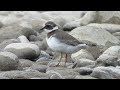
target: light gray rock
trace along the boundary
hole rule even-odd
[[[81,58],[83,59],[80,59],[76,61],[75,61],[73,66],[76,67],[83,67],[93,65],[95,65],[95,61],[93,61],[89,59]]]
[[[0,79],[8,79],[10,78],[0,76]]]
[[[70,31],[80,26],[80,22],[77,20],[75,21],[69,22],[64,25],[63,28],[64,31]]]
[[[96,22],[97,16],[97,12],[95,11],[88,11],[80,20],[80,25],[84,26],[85,25],[86,25],[90,23]]]
[[[19,71],[15,70],[17,71],[8,71],[0,73],[1,78],[2,77],[6,77],[10,79],[27,79],[34,78],[45,79],[49,79],[49,77],[46,73],[42,73],[38,71]]]
[[[4,40],[4,41],[0,43],[0,51],[1,51],[8,45],[12,43],[21,43],[16,39],[7,39],[9,40]]]
[[[31,61],[27,59],[19,59],[19,61],[21,64],[21,65],[23,68],[32,66],[35,62]]]
[[[106,30],[111,33],[120,32],[120,25],[114,24],[100,23],[102,24],[96,23],[91,23],[86,26],[91,26],[102,29]]]
[[[43,73],[46,73],[46,69],[49,67],[47,65],[43,65],[37,64],[32,64],[34,65],[30,66],[30,69],[36,70]]]
[[[15,70],[19,69],[20,65],[18,58],[16,55],[10,52],[0,52],[0,71],[4,71]]]
[[[96,78],[103,79],[120,79],[120,69],[115,67],[107,67],[102,66],[94,68],[92,74],[91,72],[91,76]]]
[[[2,22],[0,22],[0,28],[2,28],[4,26]]]
[[[17,24],[14,24],[6,27],[1,28],[0,31],[0,42],[2,42],[7,39],[12,39],[17,38],[21,35],[25,35],[28,39],[30,35],[37,35],[35,31],[29,28],[26,28],[21,26]]]
[[[36,61],[37,65],[38,64],[46,65],[52,60],[45,57],[42,57],[37,60]]]
[[[47,50],[48,46],[44,40],[42,41],[41,41],[29,42],[32,44],[36,44],[39,48],[41,50]]]
[[[40,53],[39,48],[37,45],[29,43],[13,43],[8,45],[3,49],[6,51],[12,52],[13,53],[17,55],[19,57],[17,58],[24,59],[28,59],[32,60],[38,57]]]
[[[77,79],[98,79],[96,78],[92,77],[88,75],[82,76],[84,75],[78,75],[74,78]]]
[[[120,49],[120,46],[113,46],[109,48],[104,52],[103,53],[103,54],[99,56],[99,59],[98,57],[97,62],[98,66],[100,63],[100,65],[109,66],[115,66],[119,65],[119,61],[118,58],[120,58],[119,54],[120,56],[120,51],[119,53]]]
[[[86,26],[81,26],[83,27],[79,27],[73,30],[69,33],[71,35],[80,41],[83,40],[85,40],[96,43],[96,44],[102,46],[100,45],[104,46],[105,46],[105,45],[108,41],[112,43],[119,44],[120,42],[118,39],[107,31],[103,29],[99,29],[94,27]]]
[[[26,36],[22,35],[18,37],[18,40],[22,43],[29,43],[29,41]]]
[[[91,53],[84,49],[82,49],[77,52],[72,54],[71,57],[74,61],[76,61],[80,59],[84,58],[92,60],[95,60]]]
[[[61,79],[74,79],[76,75],[79,75],[79,73],[72,70],[74,69],[69,69],[62,67],[50,67],[48,68],[46,73],[52,78],[51,76],[55,74],[57,74],[57,76]]]
[[[79,72],[80,75],[88,75],[92,73],[92,69],[87,67],[81,67],[79,68],[74,68],[74,71]]]
[[[53,60],[51,61],[47,64],[47,66],[52,67],[53,67],[58,64],[59,61]],[[66,67],[69,67],[73,65],[73,63],[66,63]],[[61,67],[65,65],[65,62],[60,62],[60,64],[59,64]]]
[[[120,18],[119,14],[120,16],[120,11],[97,11],[98,15],[97,13],[97,21],[95,22],[102,23],[109,23],[116,24],[120,24],[120,20],[119,22]]]

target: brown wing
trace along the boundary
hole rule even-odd
[[[77,46],[78,44],[82,44],[84,43],[80,42],[75,38],[67,33],[63,31],[57,30],[59,31],[55,31],[57,32],[53,35],[58,38],[59,38],[60,42],[64,43],[68,45]]]

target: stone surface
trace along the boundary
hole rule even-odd
[[[81,67],[79,68],[74,68],[74,71],[79,72],[80,75],[88,75],[92,73],[92,69],[87,67]]]
[[[92,60],[95,60],[91,53],[84,49],[82,49],[77,52],[72,54],[71,57],[74,61],[76,61],[80,59],[84,58]]]
[[[34,78],[45,79],[49,79],[49,76],[47,74],[39,72],[40,71],[19,71],[15,70],[17,71],[8,71],[0,73],[0,77],[6,77],[10,79],[27,79]]]
[[[75,21],[69,22],[64,25],[63,28],[64,31],[70,31],[80,26],[80,22],[77,20]]]
[[[13,39],[17,38],[21,35],[25,35],[27,38],[31,35],[36,35],[36,32],[33,30],[32,29],[23,27],[16,24],[12,25],[9,26],[5,27],[4,27],[0,29],[0,42],[2,42],[7,39]]]
[[[8,45],[3,49],[6,51],[12,52],[13,53],[17,55],[19,57],[17,58],[24,59],[28,59],[32,60],[38,57],[40,53],[39,48],[37,45],[29,43],[13,43]]]
[[[120,25],[114,24],[100,23],[102,24],[96,23],[91,23],[86,26],[90,26],[102,29],[106,30],[111,33],[120,32]]]
[[[77,79],[98,79],[96,78],[92,77],[88,75],[82,76],[84,75],[78,75],[74,78]]]
[[[12,43],[18,43],[20,42],[16,39],[7,39],[9,40],[4,40],[4,41],[0,43],[0,51],[1,51],[8,45]]]
[[[53,67],[58,64],[59,61],[53,60],[51,61],[47,64],[47,66],[52,67]],[[66,67],[68,67],[74,64],[72,63],[66,63]],[[60,62],[60,64],[59,64],[61,67],[65,65],[65,62]]]
[[[99,56],[99,58],[97,60],[97,64],[103,65],[106,66],[115,66],[119,65],[119,60],[118,59],[120,56],[119,57],[120,53],[119,50],[120,52],[120,46],[113,46],[109,48],[104,52],[103,53],[103,54]]]
[[[120,79],[120,69],[115,67],[105,67],[102,66],[94,68],[92,74],[91,72],[91,76],[96,78],[103,79]]]
[[[105,45],[108,41],[112,43],[119,44],[120,42],[118,39],[107,31],[103,29],[99,29],[94,27],[86,26],[81,26],[83,27],[79,27],[71,31],[70,34],[71,35],[80,41],[82,40],[86,40],[96,43],[97,45],[101,45],[105,46]]]
[[[47,65],[43,65],[37,64],[32,64],[34,65],[30,66],[30,69],[36,70],[43,73],[46,73],[46,69],[49,67]]]
[[[95,61],[89,60],[91,59],[87,59],[81,58],[83,59],[80,59],[76,61],[75,61],[73,66],[76,67],[83,67],[91,65],[95,65]]]
[[[4,71],[15,70],[19,69],[20,65],[18,58],[15,54],[8,52],[0,52],[0,71]]]
[[[46,65],[52,60],[45,57],[42,57],[37,60],[36,61],[37,65],[38,64]]]
[[[48,68],[46,73],[49,74],[50,77],[55,74],[56,74],[60,77],[58,78],[67,79],[74,79],[76,75],[79,75],[79,73],[72,70],[74,69],[69,69],[62,67],[50,67]]]
[[[20,62],[22,67],[25,68],[23,67],[28,67],[32,66],[35,62],[31,61],[27,59],[19,59],[19,63]]]

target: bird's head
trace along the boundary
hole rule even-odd
[[[41,29],[39,30],[43,30],[48,33],[58,29],[57,23],[56,25],[55,23],[51,21],[47,21],[49,22],[45,23],[44,27]]]

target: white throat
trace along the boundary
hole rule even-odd
[[[57,29],[58,29],[58,26],[54,27],[54,28],[50,30],[46,29],[44,29],[46,33],[47,32],[48,33]]]

